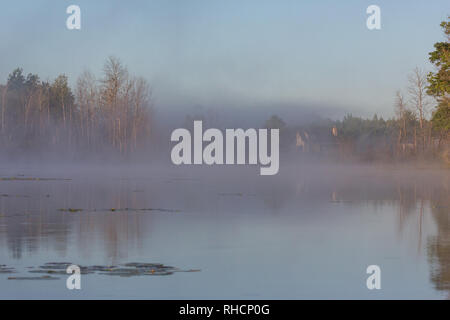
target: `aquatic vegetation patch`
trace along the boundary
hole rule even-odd
[[[4,194],[0,194],[0,197],[8,197],[23,198],[31,198],[31,196],[25,195],[16,195]]]
[[[158,263],[131,262],[116,266],[103,265],[83,266],[79,266],[81,274],[93,274],[124,277],[145,276],[164,276],[171,275],[177,272],[199,272],[199,269],[188,269],[186,270]],[[43,274],[40,276],[28,276],[8,277],[8,280],[51,280],[60,279],[54,275],[67,276],[66,270],[73,263],[65,262],[50,262],[36,267],[28,267],[28,273],[37,274]],[[11,273],[16,271],[13,268],[9,268],[5,266],[0,266],[0,270],[5,269],[5,273]],[[11,272],[6,272],[10,270],[11,269]]]
[[[14,273],[17,271],[14,268],[10,267],[9,267],[6,265],[0,265],[0,274],[9,273]]]
[[[182,211],[180,210],[174,209],[156,208],[129,208],[117,209],[113,208],[109,210],[112,211],[132,211],[136,212],[143,211],[156,211],[160,212],[177,213]]]
[[[47,275],[43,275],[45,276],[33,277],[8,277],[8,280],[58,280],[61,278],[49,276]]]
[[[61,178],[48,178],[30,177],[0,177],[0,181],[70,181],[73,179]]]
[[[62,208],[57,210],[63,212],[68,212],[72,213],[81,212],[83,211],[83,209],[73,208]]]
[[[173,209],[157,208],[118,208],[98,209],[96,208],[92,209],[70,208],[61,208],[57,210],[63,212],[65,212],[74,213],[86,211],[87,212],[139,212],[152,211],[161,212],[174,213],[178,213],[182,211],[180,210]]]
[[[181,269],[171,266],[167,266],[163,264],[157,263],[149,263],[134,262],[130,263],[127,263],[118,267],[114,267],[107,271],[100,272],[100,274],[105,275],[126,277],[139,276],[160,276],[171,275],[177,272],[198,272],[201,270],[195,269],[191,269],[185,270]]]

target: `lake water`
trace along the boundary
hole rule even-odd
[[[99,166],[18,166],[0,165],[0,264],[14,269],[16,273],[0,273],[0,298],[52,298],[225,299],[444,299],[450,296],[450,176],[448,170],[437,169],[370,166],[283,165],[276,176],[259,176],[259,167],[237,167],[209,168],[205,167]],[[31,272],[50,262],[68,262],[82,266],[118,266],[131,262],[159,263],[185,270],[198,269],[198,272],[177,272],[167,275],[140,275],[128,277],[97,273],[81,275],[81,290],[67,290],[66,285],[67,274],[55,274],[56,280],[16,280],[8,277],[42,276]],[[368,265],[378,265],[381,269],[381,290],[368,290],[366,285]]]

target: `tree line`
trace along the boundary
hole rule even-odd
[[[0,86],[0,144],[3,150],[46,150],[50,149],[74,152],[81,150],[97,151],[109,149],[116,150],[122,154],[127,154],[137,149],[150,135],[152,116],[152,103],[151,88],[145,79],[131,75],[119,59],[109,56],[104,65],[101,77],[97,79],[90,71],[85,71],[78,77],[74,90],[69,86],[68,77],[62,74],[52,81],[44,81],[36,74],[24,74],[23,69],[18,68],[9,74],[6,84]]]
[[[349,114],[339,121],[323,120],[300,126],[287,126],[285,122],[276,115],[267,120],[265,126],[269,128],[280,128],[280,148],[286,150],[297,149],[312,154],[319,154],[344,158],[357,158],[363,160],[384,160],[431,159],[442,158],[450,164],[450,21],[445,21],[441,23],[446,40],[435,44],[434,51],[429,53],[429,61],[434,65],[435,71],[427,73],[419,68],[413,69],[407,77],[407,84],[406,93],[397,90],[394,103],[395,117],[386,120],[376,115],[371,119],[366,119]]]
[[[38,75],[30,73],[26,75],[20,67],[10,73],[5,84],[0,86],[0,147],[4,150],[37,150],[41,151],[54,150],[73,154],[81,150],[99,152],[112,149],[125,156],[139,150],[145,150],[154,134],[153,128],[152,97],[151,88],[145,79],[131,75],[119,59],[110,56],[104,64],[101,76],[97,78],[90,71],[84,71],[77,79],[73,91],[64,73],[52,81],[42,81]],[[406,159],[443,157],[450,163],[450,22],[447,18],[441,25],[446,39],[434,45],[434,50],[429,53],[429,60],[434,66],[434,71],[427,73],[417,67],[408,75],[406,91],[397,91],[394,103],[396,117],[386,120],[378,116],[368,119],[347,115],[340,121],[317,120],[313,123],[301,126],[288,126],[276,115],[265,123],[266,128],[280,128],[280,151],[288,150],[299,145],[305,150],[321,153],[331,150],[340,156],[356,156],[367,160],[378,159]],[[187,117],[190,123],[194,119]]]

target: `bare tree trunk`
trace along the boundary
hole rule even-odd
[[[1,133],[4,133],[6,128],[5,125],[5,114],[7,99],[8,85],[7,85],[3,88],[2,93],[2,100],[1,119]]]
[[[417,154],[417,137],[416,132],[417,130],[415,125],[414,128],[414,153]]]
[[[411,100],[417,111],[419,116],[420,134],[421,141],[423,154],[425,150],[425,141],[424,122],[425,118],[426,108],[428,104],[426,92],[427,80],[425,72],[416,67],[413,71],[408,78],[410,84],[408,88],[410,95]]]

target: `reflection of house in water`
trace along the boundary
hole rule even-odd
[[[319,131],[317,130],[312,132],[307,129],[301,129],[297,130],[296,135],[296,151],[303,153],[318,154],[327,154],[336,151],[338,147],[337,136],[338,138],[338,131],[336,127],[332,127],[331,131],[327,130],[323,130]]]

